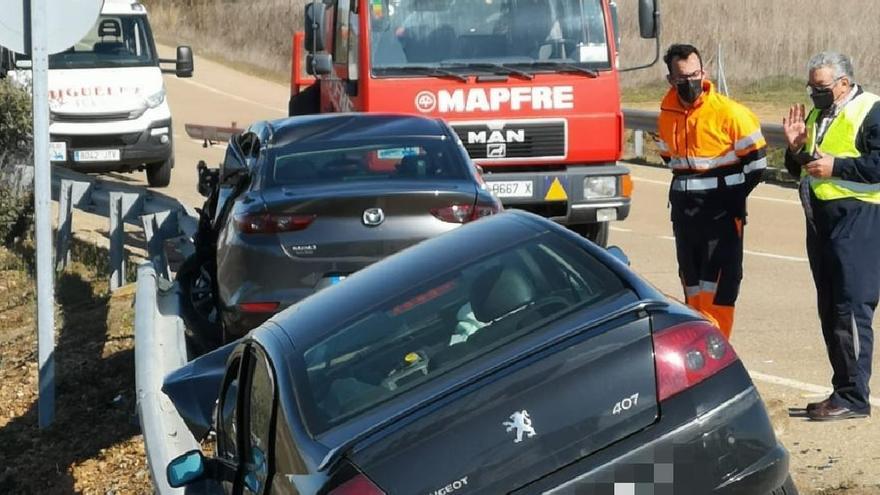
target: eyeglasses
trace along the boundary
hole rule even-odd
[[[688,74],[683,74],[678,77],[673,78],[670,74],[669,78],[671,83],[675,84],[689,80],[698,79],[700,78],[703,72],[703,69],[700,69]]]
[[[831,91],[844,76],[840,76],[832,80],[832,81],[829,85],[821,86],[813,86],[808,83],[804,86],[808,95],[812,95],[818,93],[823,93]]]

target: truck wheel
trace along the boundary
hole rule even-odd
[[[769,495],[798,495],[798,491],[791,477],[792,476],[788,476],[785,482],[781,487],[777,489],[772,491]]]
[[[162,162],[147,164],[146,169],[147,179],[149,187],[157,188],[166,187],[170,184],[171,174],[173,166],[173,159],[171,158]]]
[[[601,247],[607,247],[609,232],[609,222],[597,222],[599,223],[570,225],[569,228],[575,232],[590,240]]]

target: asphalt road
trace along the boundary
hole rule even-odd
[[[751,196],[745,236],[746,250],[744,276],[732,341],[768,405],[779,435],[792,454],[792,473],[804,493],[813,493],[820,489],[844,487],[874,487],[880,494],[880,418],[825,424],[789,417],[788,410],[827,395],[830,371],[815,311],[815,294],[805,252],[803,215],[795,190],[762,183]],[[242,128],[254,120],[285,117],[289,90],[285,85],[268,82],[197,57],[193,79],[176,79],[172,74],[165,77],[173,116],[176,162],[170,187],[160,191],[196,207],[203,201],[196,191],[196,162],[202,159],[215,166],[222,158],[225,146],[202,147],[202,143],[186,138],[184,122],[225,126],[235,122]],[[666,199],[670,172],[663,169],[631,165],[635,186],[632,213],[627,220],[613,224],[610,243],[621,246],[631,259],[632,267],[669,295],[681,297],[674,256],[674,245]],[[121,180],[144,184],[144,173],[116,176]],[[874,489],[857,488],[845,493],[875,493]],[[164,46],[162,56],[173,56],[172,50]],[[83,220],[78,228],[87,229],[90,222]],[[874,406],[880,406],[880,395],[875,395]],[[872,387],[880,393],[876,375]]]

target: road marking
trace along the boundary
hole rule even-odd
[[[800,206],[801,202],[798,200],[793,200],[754,195],[750,195],[749,198],[759,200]],[[669,181],[664,181],[633,176],[632,178],[634,182],[641,182],[665,186],[669,186]]]
[[[182,82],[187,83],[211,92],[217,94],[266,109],[270,110],[279,114],[286,116],[287,112],[273,106],[263,104],[259,102],[230,93],[221,90],[199,82],[188,79],[178,79]]]
[[[758,251],[746,250],[744,248],[743,253],[746,254],[759,257],[764,257],[773,259],[777,259],[786,261],[801,262],[809,262],[808,258],[791,256],[782,255]],[[664,236],[657,236],[657,238],[670,241],[675,241],[675,237],[663,235]]]
[[[827,396],[832,392],[831,388],[808,383],[774,375],[749,370],[750,376],[754,379],[762,382],[779,385],[809,393],[816,394],[823,396]],[[869,401],[872,406],[880,407],[880,400],[874,397],[870,397]]]
[[[623,228],[621,227],[611,226],[608,228],[612,231],[621,232],[633,232],[633,230],[631,229]]]

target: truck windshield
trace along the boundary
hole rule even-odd
[[[83,69],[151,66],[158,64],[146,15],[101,15],[95,25],[84,38],[73,46],[62,52],[50,56],[49,63],[51,69]]]
[[[572,64],[589,69],[610,69],[610,57],[601,0],[370,0],[372,70],[378,75],[393,75],[407,72],[407,66],[423,67],[428,66],[444,67],[453,70],[493,70],[487,63],[525,68],[532,71],[570,69]]]

